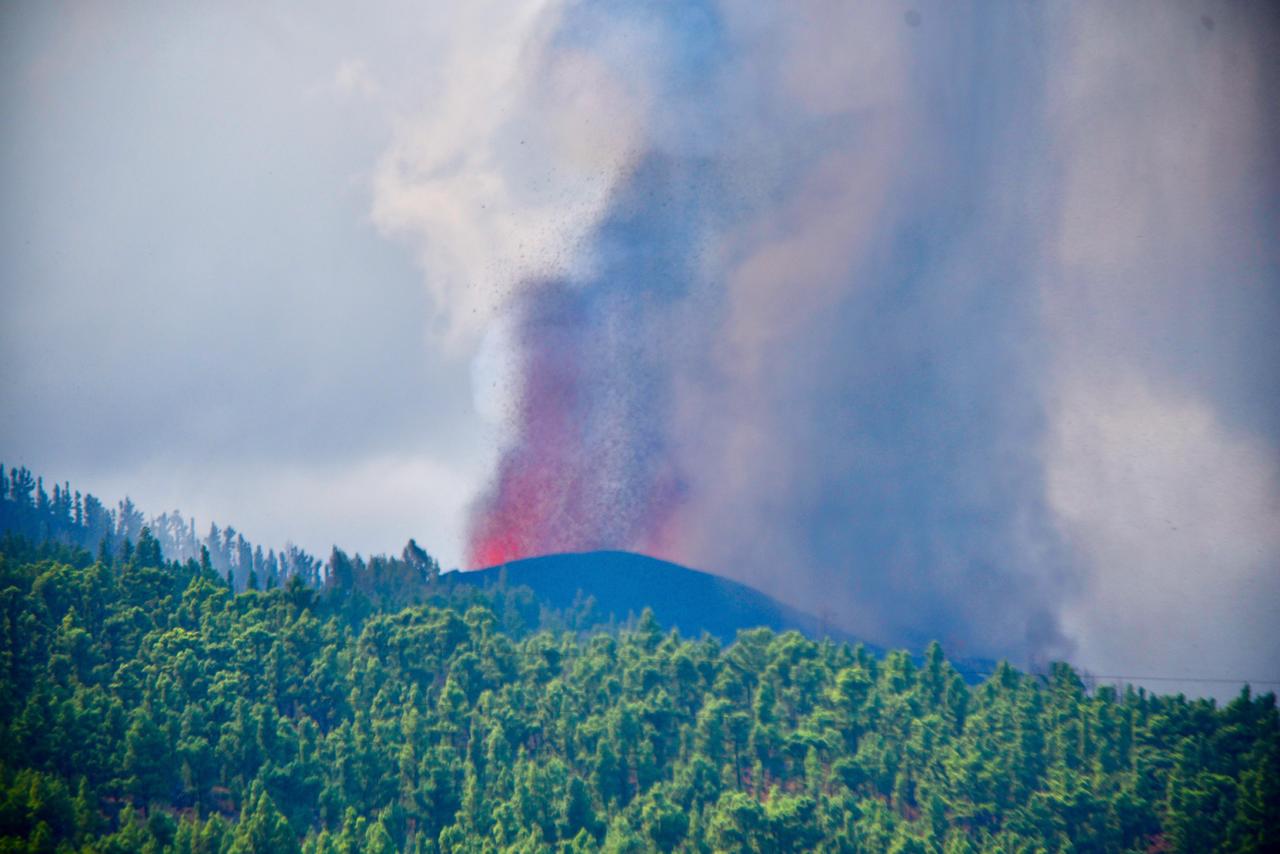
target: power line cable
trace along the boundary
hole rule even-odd
[[[1280,679],[1261,679],[1214,677],[1154,675],[1096,674],[1085,672],[1074,671],[1081,679],[1104,680],[1207,683],[1265,685],[1280,685]],[[988,676],[995,675],[996,671],[982,670],[972,670],[956,668],[959,673],[977,676]],[[1050,675],[1043,673],[1030,673],[1030,675],[1043,676]]]
[[[1121,675],[1083,674],[1081,678],[1089,678],[1097,680],[1155,681],[1236,684],[1253,684],[1280,685],[1280,680],[1210,677],[1153,676],[1141,675]]]

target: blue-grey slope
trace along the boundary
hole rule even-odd
[[[595,551],[582,553],[555,554],[519,560],[481,570],[445,574],[448,581],[484,586],[497,584],[505,571],[506,584],[528,586],[539,599],[558,609],[571,608],[580,597],[594,596],[598,615],[606,621],[610,616],[621,622],[649,607],[662,626],[678,628],[683,635],[697,637],[704,632],[730,642],[739,630],[764,626],[777,631],[796,630],[810,637],[824,637],[855,643],[858,639],[842,629],[824,623],[818,617],[779,602],[744,584],[647,556],[623,551]]]

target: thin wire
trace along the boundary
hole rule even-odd
[[[1154,676],[1144,675],[1127,675],[1080,673],[1076,673],[1081,679],[1102,680],[1179,682],[1235,684],[1268,685],[1280,685],[1280,680],[1212,677]],[[994,676],[996,671],[967,670],[956,669],[958,672],[978,676]],[[1046,676],[1050,674],[1030,674],[1033,675]]]
[[[1088,678],[1096,680],[1118,680],[1211,683],[1236,684],[1255,684],[1280,685],[1280,680],[1210,677],[1149,676],[1122,675],[1083,674],[1081,678]]]

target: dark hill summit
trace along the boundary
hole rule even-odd
[[[818,617],[783,604],[746,585],[707,573],[639,554],[615,551],[547,555],[515,561],[501,566],[467,572],[449,573],[443,577],[450,581],[483,586],[497,583],[504,568],[508,584],[528,586],[544,602],[562,610],[573,606],[580,593],[594,597],[600,618],[622,621],[649,606],[662,626],[678,627],[683,635],[696,637],[704,631],[725,641],[731,641],[739,630],[763,626],[779,631],[794,629],[810,637],[827,636],[835,640],[855,642],[856,638],[837,628],[823,625]]]

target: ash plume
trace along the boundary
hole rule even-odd
[[[1072,607],[1119,567],[1101,565],[1096,546],[1112,524],[1077,507],[1081,486],[1063,473],[1112,453],[1148,454],[1142,446],[1100,447],[1098,412],[1121,374],[1154,396],[1190,396],[1216,414],[1205,441],[1249,445],[1213,475],[1230,483],[1251,452],[1274,472],[1275,447],[1260,430],[1266,417],[1202,376],[1177,375],[1185,342],[1130,309],[1138,293],[1169,314],[1217,289],[1258,315],[1224,314],[1204,322],[1215,333],[1276,319],[1275,294],[1249,290],[1238,270],[1212,269],[1215,251],[1253,259],[1251,271],[1275,284],[1277,259],[1259,248],[1275,205],[1206,176],[1197,196],[1154,195],[1112,205],[1090,171],[1109,142],[1078,133],[1088,122],[1119,139],[1148,132],[1125,122],[1153,96],[1125,89],[1123,64],[1107,51],[1114,31],[1145,32],[1165,128],[1189,127],[1201,113],[1240,130],[1226,141],[1251,164],[1260,162],[1257,95],[1275,75],[1250,10],[1223,12],[1209,40],[1198,11],[1139,5],[1111,20],[1095,5],[1072,11],[956,4],[740,3],[573,3],[552,7],[526,60],[534,89],[549,85],[564,56],[589,57],[594,73],[626,94],[627,129],[606,199],[558,274],[531,276],[506,301],[516,382],[509,414],[512,439],[472,515],[470,560],[475,567],[548,552],[627,547],[743,580],[880,642],[918,644],[937,636],[956,653],[1037,660],[1067,654],[1090,628]],[[1142,247],[1101,245],[1079,220],[1105,232],[1109,217],[1142,216],[1165,241],[1196,230],[1195,206],[1217,207],[1247,228],[1179,248],[1203,266],[1191,270],[1150,263]],[[1203,64],[1232,95],[1217,101],[1163,86],[1162,73],[1180,63]],[[1236,373],[1272,346],[1259,335],[1234,351],[1215,350],[1217,376]],[[1278,494],[1271,474],[1253,486],[1245,513],[1262,520]],[[1275,558],[1278,545],[1255,523],[1244,527],[1258,545],[1241,567]],[[1182,165],[1197,169],[1212,138],[1188,140]],[[1085,329],[1076,313],[1091,302],[1111,327]],[[1273,378],[1254,371],[1231,387],[1259,389]],[[1224,51],[1253,63],[1247,75],[1223,63]],[[1153,470],[1167,471],[1175,460],[1151,456]],[[1264,573],[1266,596],[1274,600],[1275,578]],[[1120,549],[1109,561],[1146,559]],[[1096,362],[1098,347],[1110,347],[1110,364]],[[1080,44],[1099,47],[1100,56],[1080,56]]]

